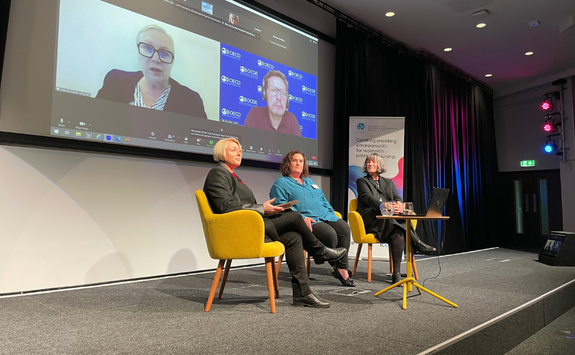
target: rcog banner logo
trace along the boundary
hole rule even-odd
[[[240,86],[241,85],[241,81],[236,79],[231,78],[224,75],[221,76],[221,81],[228,84],[236,86]]]
[[[270,70],[274,69],[274,65],[263,61],[262,60],[258,60],[257,62],[258,66],[262,67],[263,68],[270,69]]]
[[[248,104],[252,105],[257,106],[258,104],[257,100],[249,98],[242,96],[239,97],[240,103]]]
[[[307,94],[314,95],[316,94],[316,90],[312,88],[306,87],[304,84],[302,87],[302,92]]]
[[[290,102],[301,103],[299,104],[303,103],[303,99],[299,97],[294,96],[290,94],[289,93],[289,98]]]
[[[359,130],[364,130],[365,126],[364,123],[358,123],[357,128]]]
[[[228,117],[241,118],[241,113],[239,112],[230,110],[223,108],[221,112],[223,113],[221,114]]]
[[[223,55],[224,55],[239,59],[241,58],[241,54],[223,47],[221,50]]]
[[[294,72],[291,70],[289,70],[288,73],[289,76],[297,79],[302,80],[303,78],[303,76],[301,74]]]

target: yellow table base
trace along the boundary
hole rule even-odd
[[[426,292],[435,297],[443,301],[456,308],[458,307],[456,304],[450,301],[418,284],[416,280],[412,277],[402,280],[376,293],[375,292],[375,296],[379,296],[381,294],[398,286],[403,286],[403,309],[405,310],[407,306],[407,291],[411,292],[411,287],[414,286],[417,288],[419,294],[422,295],[422,291]]]
[[[376,293],[375,296],[379,296],[381,294],[398,286],[403,286],[403,309],[405,310],[407,306],[407,292],[412,292],[412,286],[416,287],[421,296],[423,290],[424,291],[456,308],[458,307],[456,304],[442,297],[418,284],[416,280],[412,276],[412,263],[411,232],[411,228],[406,228],[406,244],[407,274],[407,278],[400,281]],[[422,216],[396,215],[394,216],[377,216],[378,219],[394,219],[405,220],[407,226],[411,226],[411,220],[416,220],[437,219],[444,220],[450,218],[445,216],[432,217]]]

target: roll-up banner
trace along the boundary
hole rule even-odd
[[[357,197],[356,179],[366,175],[363,171],[363,166],[366,158],[372,153],[377,153],[381,155],[385,163],[387,171],[381,175],[393,181],[397,189],[399,195],[403,196],[404,135],[405,121],[405,117],[370,117],[350,116],[349,159],[348,202],[349,209],[349,201]],[[373,257],[387,259],[388,255],[387,246],[383,248],[373,248]],[[367,259],[367,248],[363,248],[361,258]]]

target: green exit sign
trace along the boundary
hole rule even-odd
[[[533,160],[525,160],[520,162],[521,167],[534,167],[535,165],[535,161]]]

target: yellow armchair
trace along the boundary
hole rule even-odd
[[[222,279],[218,298],[221,299],[232,260],[237,259],[265,258],[267,279],[271,311],[276,314],[274,292],[275,290],[275,297],[279,297],[279,290],[275,268],[275,257],[282,255],[285,249],[282,243],[278,242],[264,243],[265,233],[263,218],[256,211],[241,210],[223,214],[214,214],[203,190],[197,190],[195,195],[197,201],[207,246],[210,257],[219,260],[219,262],[205,310],[207,313],[211,308],[212,303],[223,269],[224,274]]]

